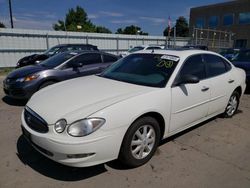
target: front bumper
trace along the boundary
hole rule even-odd
[[[12,98],[19,99],[28,99],[35,93],[37,89],[36,84],[32,83],[19,83],[15,82],[7,83],[5,79],[3,82],[3,87],[4,93],[8,96]]]
[[[84,167],[91,166],[107,162],[117,158],[118,157],[123,137],[126,131],[125,128],[119,128],[109,131],[98,130],[90,135],[83,137],[72,137],[65,133],[57,134],[54,130],[53,126],[49,126],[49,132],[44,134],[45,133],[39,133],[31,129],[26,123],[22,114],[22,124],[23,134],[28,140],[34,148],[42,154],[56,162],[69,166],[78,167]]]

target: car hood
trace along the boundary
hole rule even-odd
[[[44,70],[48,69],[39,65],[29,65],[31,66],[22,67],[15,70],[10,73],[9,73],[7,77],[11,79],[16,78],[21,78],[35,73],[39,72],[43,70]]]
[[[245,70],[250,70],[250,62],[240,62],[234,61],[236,62],[232,62],[235,66],[241,68]]]
[[[100,110],[106,107],[132,97],[147,93],[156,89],[156,88],[141,86],[113,80],[96,76],[88,76],[86,77],[78,78],[55,84],[41,90],[34,94],[30,100],[26,105],[38,114],[49,124],[54,124],[60,119],[65,118],[69,124],[79,119],[83,119]]]

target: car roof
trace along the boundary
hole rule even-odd
[[[142,48],[149,47],[160,47],[162,45],[157,45],[152,44],[148,45],[137,45],[133,47],[144,47]]]
[[[73,51],[62,52],[65,54],[71,54],[75,55],[87,53],[94,53],[105,54],[117,57],[116,55],[108,53],[101,51],[86,50],[71,50]]]
[[[59,44],[54,47],[60,47],[73,46],[93,46],[95,45],[87,44],[81,44],[78,43],[74,44]]]
[[[168,55],[177,56],[181,58],[185,58],[192,55],[199,54],[212,54],[222,56],[214,52],[204,50],[192,49],[164,49],[160,50],[156,49],[157,50],[147,50],[135,52],[132,54],[150,54],[154,53],[157,54]]]

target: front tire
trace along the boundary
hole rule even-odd
[[[131,167],[135,167],[143,165],[151,159],[156,150],[160,140],[160,129],[159,124],[154,118],[150,117],[142,117],[134,122],[130,127],[125,135],[121,148],[119,156],[119,160],[124,164],[127,166]]]
[[[227,106],[223,115],[223,117],[228,118],[230,118],[237,112],[240,100],[240,95],[238,91],[234,91],[230,97],[228,102]]]

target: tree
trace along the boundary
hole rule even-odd
[[[132,25],[125,27],[124,29],[120,28],[118,28],[116,34],[124,34],[135,35],[139,34],[137,35],[148,35],[148,33],[143,32],[140,27]]]
[[[88,32],[108,33],[110,33],[112,32],[108,29],[104,27],[100,26],[95,26],[88,18],[87,14],[83,8],[79,6],[77,6],[76,9],[71,8],[66,15],[65,21],[59,20],[57,21],[59,22],[53,25],[54,30],[69,31]]]
[[[180,17],[176,20],[175,28],[176,26],[176,36],[179,37],[188,37],[189,35],[189,28],[188,23],[185,17],[182,16]],[[167,28],[163,31],[163,35],[165,36],[168,36],[168,33],[169,27],[165,27]],[[173,28],[172,26],[170,35],[173,36],[174,34],[174,26]]]
[[[108,28],[100,26],[97,26],[96,28],[96,32],[99,33],[112,33]]]
[[[163,35],[166,36],[170,35],[169,34],[169,28],[170,30],[169,25],[168,28],[167,26],[163,32]],[[172,37],[173,32],[173,28],[171,28],[170,34]]]
[[[6,28],[6,27],[1,21],[0,24],[0,28]]]

